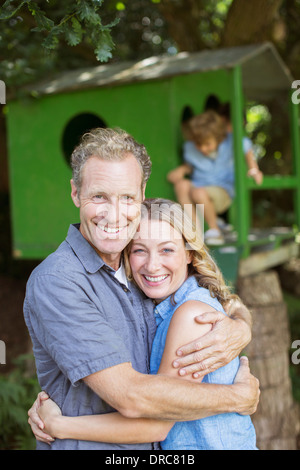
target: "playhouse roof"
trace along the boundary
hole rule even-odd
[[[34,91],[40,95],[74,91],[86,88],[109,87],[129,83],[163,79],[179,75],[224,69],[230,69],[241,65],[244,91],[248,99],[255,99],[271,97],[282,91],[290,88],[293,79],[288,69],[271,43],[263,43],[263,44],[213,50],[206,50],[194,53],[182,52],[173,56],[155,56],[136,62],[125,61],[67,72],[50,81],[30,87],[30,92]]]

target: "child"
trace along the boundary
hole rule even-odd
[[[183,157],[185,163],[168,174],[168,181],[174,184],[174,190],[178,201],[181,205],[192,204],[204,205],[204,218],[209,228],[204,235],[205,242],[210,245],[224,244],[224,238],[217,222],[217,215],[223,213],[230,207],[234,194],[234,169],[233,146],[233,137],[224,119],[215,112],[210,110],[190,119],[189,124],[185,125],[184,134],[187,139],[183,147]],[[254,178],[257,184],[261,184],[263,176],[255,160],[251,141],[247,138],[243,138],[243,146],[249,170],[248,175]],[[195,221],[195,208],[192,215]],[[190,174],[190,180],[184,178]]]

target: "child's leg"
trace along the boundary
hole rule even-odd
[[[190,180],[186,179],[181,179],[174,184],[174,190],[176,195],[176,199],[191,218],[195,224],[196,228],[202,232],[202,225],[200,217],[197,213],[195,205],[191,197],[191,192],[192,186]]]
[[[191,191],[191,195],[192,201],[196,204],[204,204],[204,218],[208,225],[212,229],[218,229],[217,220],[217,216],[214,204],[207,191],[205,187],[201,187],[197,188],[192,186]]]

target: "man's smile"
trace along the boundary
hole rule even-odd
[[[106,233],[115,234],[119,233],[127,227],[128,227],[128,225],[121,227],[110,227],[106,225],[103,225],[97,224],[97,227],[101,230]]]

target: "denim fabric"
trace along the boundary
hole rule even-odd
[[[83,378],[98,371],[126,362],[131,362],[134,369],[145,374],[149,373],[150,352],[156,327],[153,311],[153,303],[145,297],[133,283],[126,285],[115,276],[116,272],[104,263],[92,247],[82,236],[77,226],[70,226],[67,238],[54,253],[49,256],[34,270],[28,281],[24,309],[25,320],[31,336],[36,363],[38,377],[40,385],[60,407],[64,415],[73,416],[109,413],[114,410],[88,387],[84,384]],[[71,440],[56,440],[50,448],[55,450],[137,449],[148,450],[153,448],[152,444],[124,445]],[[48,445],[38,441],[37,449],[50,450]]]
[[[216,159],[212,159],[202,154],[196,147],[193,142],[188,141],[184,143],[183,150],[183,155],[184,161],[192,167],[193,171],[191,178],[193,185],[197,187],[214,186],[219,186],[226,190],[232,199],[234,196],[234,164],[233,141],[233,137],[231,133],[229,133],[224,141],[222,141],[218,148]],[[243,148],[245,154],[252,148],[252,144],[251,140],[245,137],[243,140]]]
[[[165,450],[183,450],[187,449],[194,450],[256,450],[256,439],[255,430],[250,417],[240,415],[236,413],[226,413],[194,421],[175,423],[168,435],[165,441],[161,442],[161,448]],[[197,300],[205,303],[217,310],[225,313],[221,305],[217,299],[212,298],[208,290],[199,286],[195,277],[191,276],[186,281],[177,291],[174,298],[175,302],[172,302],[170,297],[161,302],[155,309],[155,313],[157,329],[152,348],[150,363],[150,372],[155,375],[158,371],[164,349],[168,328],[173,315],[176,309],[185,302],[189,300]],[[205,376],[202,382],[218,384],[232,384],[239,367],[239,360],[237,357],[227,365]]]

